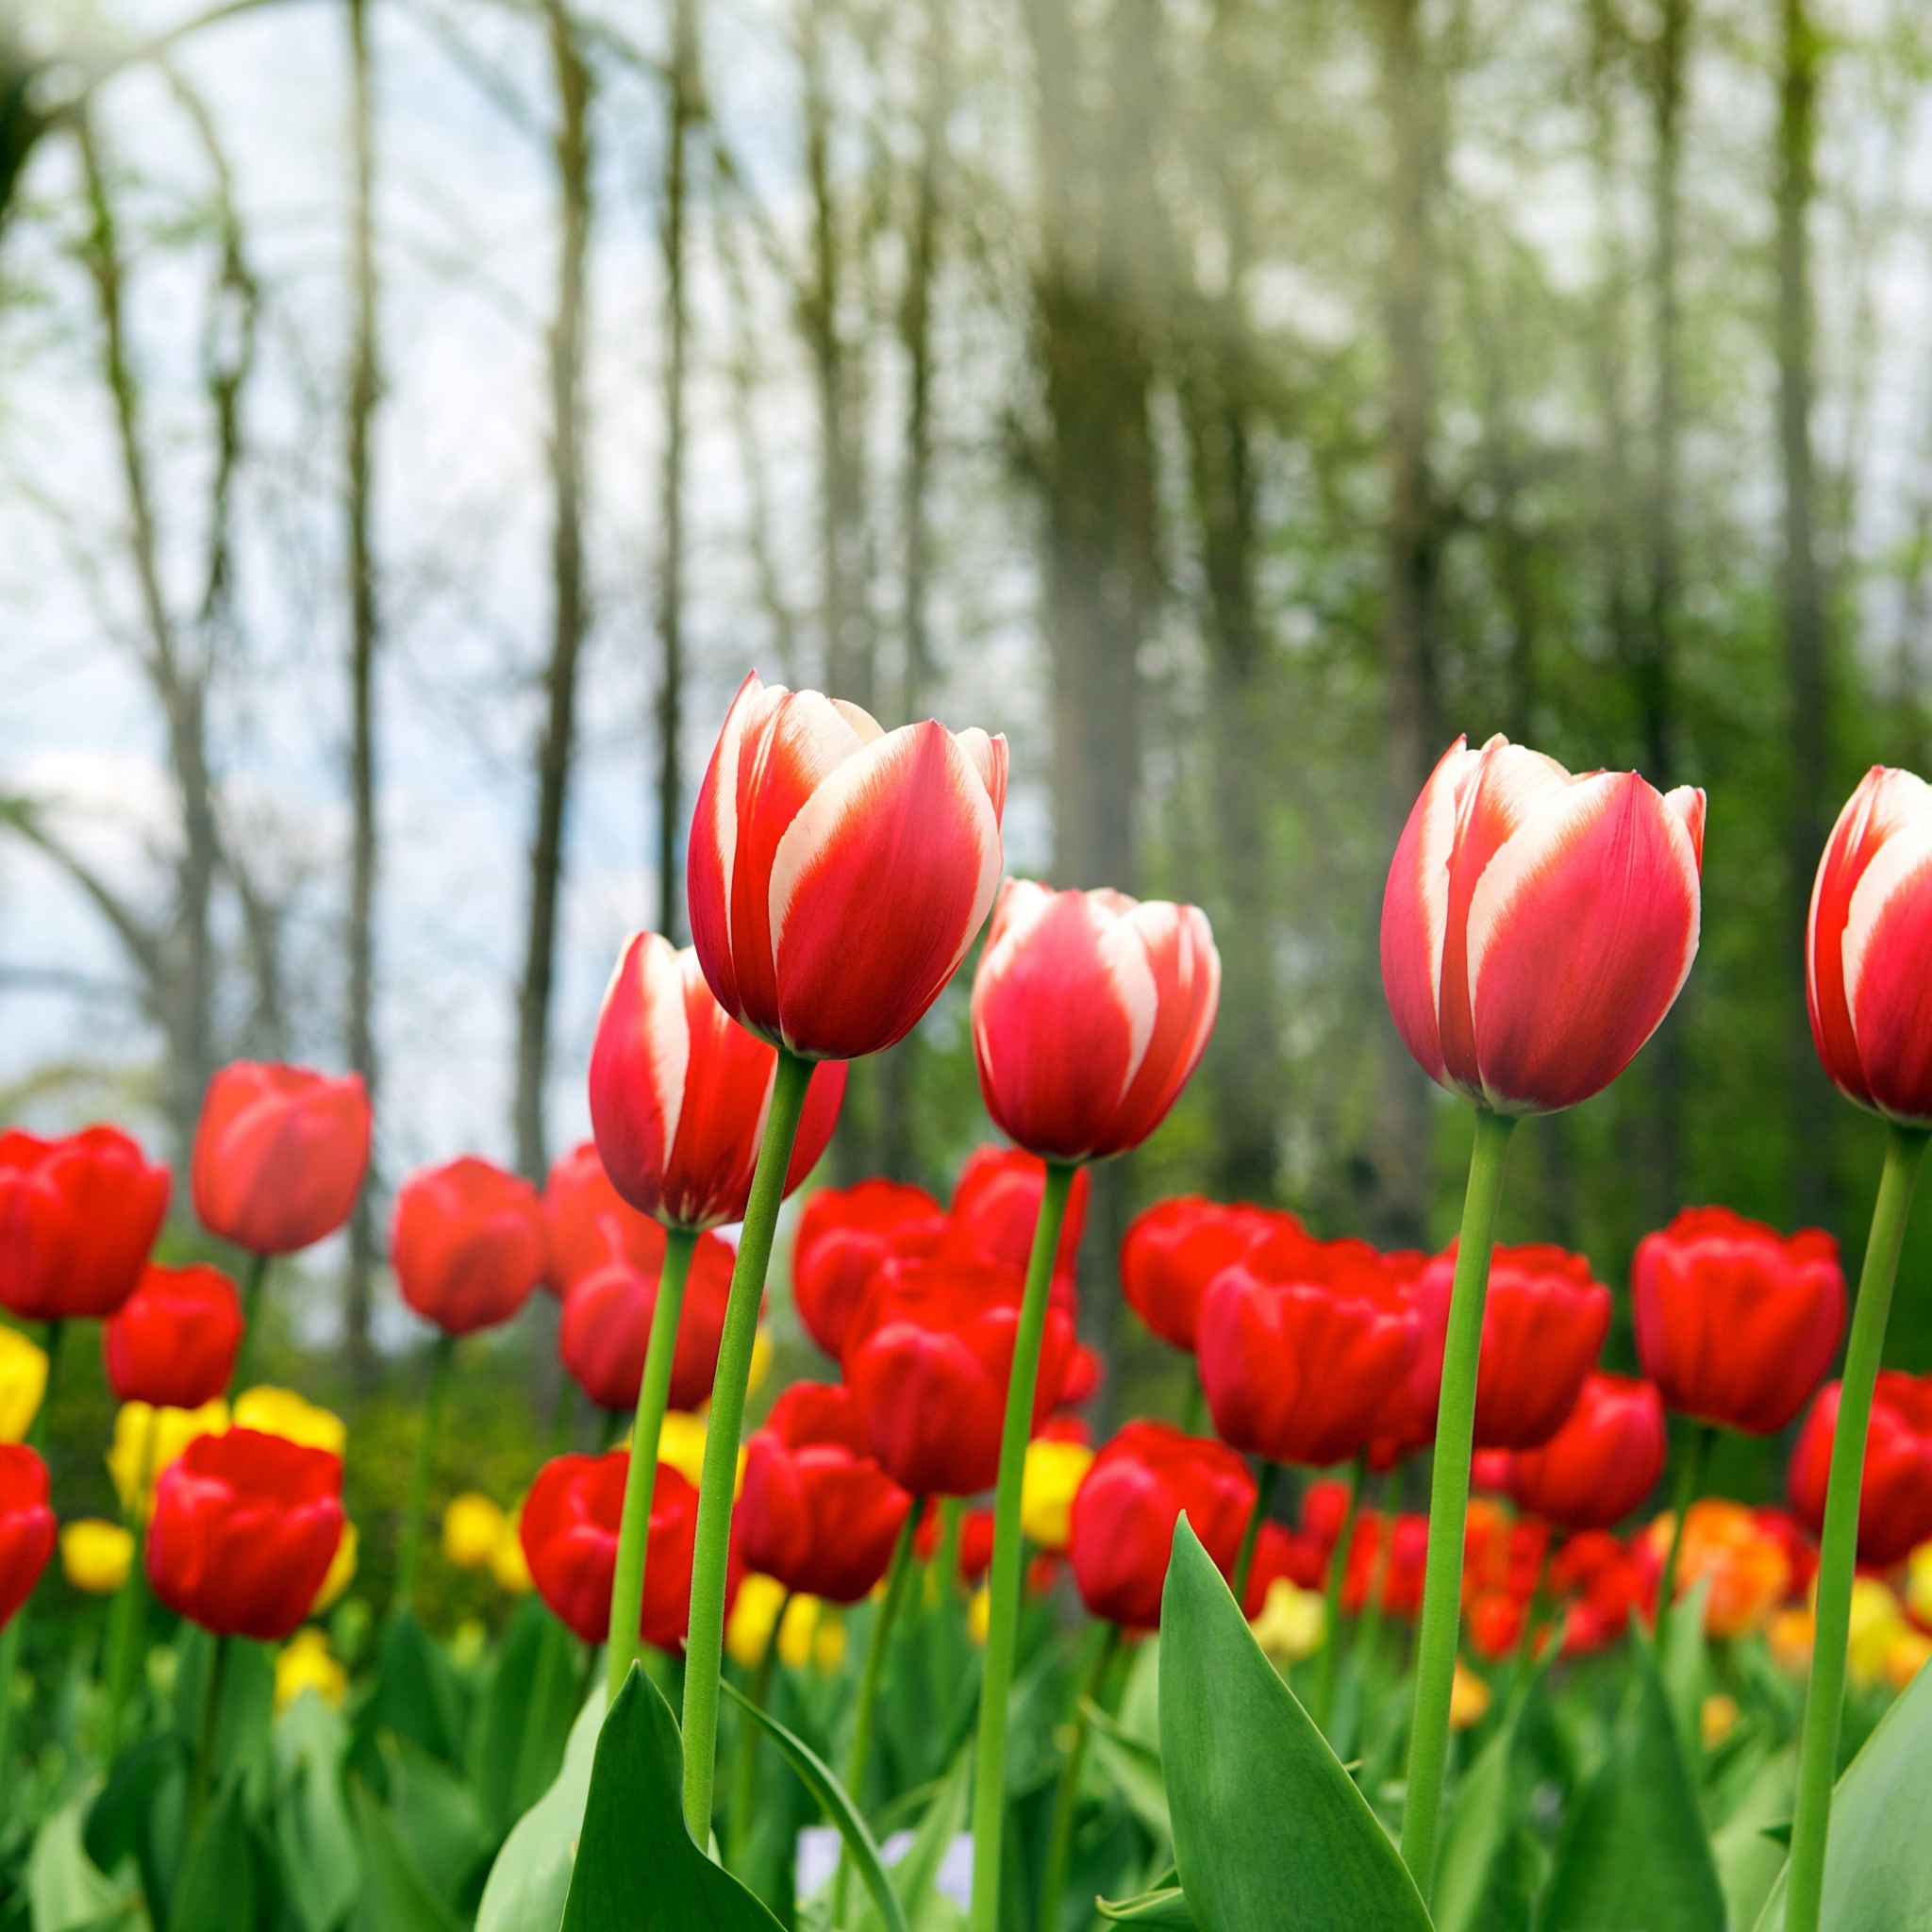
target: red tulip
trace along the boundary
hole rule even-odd
[[[880,1469],[850,1391],[840,1386],[798,1382],[779,1395],[764,1425],[750,1437],[737,1520],[741,1527],[743,1558],[750,1569],[774,1576],[787,1588],[846,1605],[864,1597],[883,1576],[913,1499]]]
[[[1258,1242],[1274,1235],[1303,1232],[1294,1216],[1241,1204],[1223,1206],[1192,1194],[1161,1201],[1140,1214],[1129,1226],[1120,1253],[1122,1295],[1155,1335],[1191,1354],[1195,1347],[1201,1301],[1211,1279]]]
[[[1554,760],[1496,736],[1475,753],[1459,737],[1437,765],[1412,810],[1392,860],[1382,911],[1381,956],[1385,991],[1398,1030],[1417,1061],[1439,1083],[1501,1113],[1527,1114],[1574,1106],[1611,1082],[1655,1030],[1681,989],[1698,947],[1704,793],[1683,787],[1663,797],[1634,773],[1572,775]]]
[[[1476,1449],[1530,1449],[1549,1441],[1571,1413],[1607,1332],[1612,1306],[1608,1290],[1592,1278],[1587,1258],[1548,1243],[1494,1248],[1486,1300],[1474,1423]],[[1440,1383],[1455,1264],[1455,1245],[1431,1260],[1417,1280],[1415,1293],[1424,1312],[1424,1342],[1407,1398],[1412,1404],[1419,1381],[1433,1391]]]
[[[765,685],[751,675],[735,696],[696,800],[688,863],[690,912],[695,947],[719,1005],[755,1034],[809,1058],[847,1059],[885,1049],[910,1031],[952,977],[991,908],[1004,861],[999,826],[1007,791],[1007,741],[974,729],[954,735],[931,720],[887,732],[856,705]]]
[[[335,1556],[343,1525],[341,1458],[327,1451],[302,1446],[278,1436],[237,1427],[221,1434],[197,1436],[157,1478],[146,1548],[147,1575],[158,1599],[176,1613],[216,1634],[270,1641],[285,1639],[304,1621]]]
[[[1757,1435],[1774,1434],[1789,1424],[1829,1368],[1844,1328],[1847,1297],[1835,1238],[1821,1229],[1807,1229],[1787,1238],[1724,1207],[1684,1209],[1664,1230],[1646,1235],[1636,1250],[1631,1277],[1637,1343],[1641,1362],[1670,1407],[1706,1422]]]
[[[1349,1615],[1360,1615],[1368,1606],[1378,1569],[1381,1577],[1380,1607],[1385,1615],[1412,1618],[1419,1614],[1426,1564],[1428,1518],[1420,1514],[1399,1514],[1391,1520],[1374,1510],[1359,1511],[1343,1574],[1342,1609]]]
[[[1289,1232],[1269,1238],[1214,1277],[1201,1303],[1197,1353],[1203,1388],[1218,1433],[1236,1447],[1277,1461],[1324,1466],[1351,1457],[1377,1433],[1379,1420],[1422,1344],[1421,1320],[1371,1247],[1355,1241],[1317,1242]]]
[[[1161,1123],[1198,1062],[1214,1024],[1222,969],[1206,915],[1194,907],[1135,900],[1110,891],[1056,892],[1036,883],[1008,879],[1003,887],[974,983],[971,1013],[982,1099],[994,1121],[1020,1147],[1063,1162],[1102,1158],[1136,1147]]]
[[[885,1179],[866,1179],[848,1189],[827,1188],[813,1191],[800,1216],[792,1252],[792,1299],[801,1322],[819,1346],[837,1360],[854,1312],[876,1271],[891,1256],[932,1256],[946,1239],[949,1224],[937,1201],[920,1188]]]
[[[4,1627],[31,1593],[56,1547],[57,1520],[50,1506],[48,1471],[39,1455],[25,1444],[0,1444],[0,1627]]]
[[[1664,1470],[1667,1449],[1663,1407],[1657,1389],[1648,1382],[1593,1372],[1586,1380],[1571,1416],[1542,1447],[1526,1451],[1506,1453],[1501,1486],[1524,1510],[1570,1529],[1603,1529],[1624,1518],[1647,1497]]]
[[[1392,1392],[1369,1448],[1370,1465],[1380,1473],[1392,1469],[1405,1456],[1434,1441],[1440,1390],[1441,1355],[1441,1341],[1431,1332],[1437,1312],[1433,1298],[1424,1298],[1420,1283],[1433,1257],[1416,1250],[1384,1251],[1383,1265],[1400,1292],[1417,1308],[1423,1323],[1423,1341],[1400,1387]]]
[[[1285,1577],[1302,1591],[1318,1591],[1324,1587],[1330,1544],[1306,1529],[1291,1530],[1274,1521],[1264,1521],[1258,1534],[1242,1610],[1252,1622],[1266,1605],[1269,1587],[1276,1578]]]
[[[600,1456],[564,1455],[545,1463],[525,1499],[519,1523],[521,1542],[533,1582],[548,1607],[587,1644],[601,1644],[608,1636],[623,1497],[628,1468],[628,1450],[620,1448]],[[697,1513],[697,1491],[678,1471],[662,1462],[657,1469],[648,1534],[640,1630],[644,1641],[664,1651],[681,1648],[687,1632]]]
[[[960,1580],[969,1589],[977,1585],[987,1574],[992,1560],[995,1525],[993,1511],[986,1508],[974,1508],[962,1511],[958,1553],[958,1570]]]
[[[599,1407],[616,1412],[637,1407],[665,1249],[665,1232],[654,1223],[644,1224],[657,1230],[657,1254],[645,1269],[620,1257],[579,1277],[564,1296],[558,1335],[558,1355],[566,1369]],[[691,1410],[708,1399],[712,1390],[735,1258],[734,1250],[715,1234],[700,1234],[692,1255],[680,1313],[668,1397],[669,1407]]]
[[[1896,1371],[1879,1372],[1867,1434],[1858,1523],[1857,1557],[1861,1564],[1889,1569],[1919,1543],[1932,1538],[1932,1376],[1917,1378]],[[1788,1470],[1787,1491],[1795,1516],[1816,1535],[1822,1528],[1840,1390],[1837,1381],[1825,1384],[1801,1430]]]
[[[1505,1591],[1487,1591],[1480,1593],[1469,1606],[1467,1619],[1472,1648],[1486,1661],[1496,1662],[1512,1654],[1520,1644],[1528,1612],[1528,1600]]]
[[[1912,773],[1874,766],[1847,801],[1821,859],[1810,906],[1807,950],[1807,1001],[1815,1047],[1831,1079],[1850,1099],[1890,1119],[1914,1126],[1932,1126],[1932,1005],[1925,1000],[1924,962],[1932,937],[1932,789]]]
[[[176,1267],[149,1264],[135,1293],[103,1327],[103,1352],[108,1379],[118,1401],[191,1409],[212,1400],[226,1391],[242,1337],[243,1322],[239,1297],[230,1277],[207,1263]]]
[[[1058,1400],[1061,1407],[1076,1407],[1089,1402],[1098,1392],[1105,1376],[1105,1364],[1097,1351],[1082,1343],[1076,1343],[1071,1354]]]
[[[1782,1546],[1790,1574],[1789,1595],[1798,1598],[1806,1597],[1820,1562],[1818,1543],[1790,1511],[1774,1506],[1762,1506],[1753,1512],[1756,1524]]]
[[[546,1246],[541,1204],[531,1184],[475,1157],[463,1157],[441,1167],[416,1171],[398,1192],[391,1241],[391,1257],[401,1294],[411,1308],[449,1335],[460,1336],[510,1320],[520,1309],[545,1271]]]
[[[627,1204],[608,1179],[593,1141],[585,1141],[553,1162],[542,1196],[547,1257],[543,1285],[559,1299],[579,1277],[612,1261],[626,1260],[639,1271],[655,1274],[663,1253],[663,1224]]]
[[[243,1060],[231,1063],[213,1075],[204,1099],[192,1151],[192,1190],[196,1216],[210,1232],[258,1255],[296,1252],[325,1238],[348,1220],[371,1158],[372,1120],[367,1091],[359,1074],[335,1077],[296,1066]]]
[[[135,1141],[114,1126],[95,1125],[51,1142],[14,1128],[0,1135],[0,1303],[18,1318],[33,1322],[112,1315],[136,1289],[166,1210],[170,1191],[169,1169],[148,1163]]]
[[[598,1150],[615,1189],[636,1208],[674,1224],[703,1228],[741,1220],[744,1214],[776,1072],[774,1049],[733,1024],[713,996],[693,950],[676,951],[658,934],[639,933],[630,940],[607,990],[592,1047],[589,1077],[590,1108]],[[819,1161],[836,1124],[847,1075],[841,1061],[814,1069],[787,1173],[786,1191],[797,1187]]]
[[[1654,1606],[1655,1578],[1647,1575],[1642,1562],[1627,1544],[1603,1531],[1583,1531],[1570,1538],[1552,1558],[1548,1573],[1548,1588],[1558,1600],[1568,1600],[1562,1649],[1565,1656],[1586,1655],[1610,1646],[1626,1634],[1633,1611],[1648,1616]]]
[[[1185,1509],[1192,1528],[1224,1576],[1230,1576],[1255,1500],[1255,1481],[1241,1457],[1220,1442],[1186,1434],[1164,1424],[1144,1420],[1128,1423],[1099,1453],[1073,1499],[1068,1553],[1081,1597],[1091,1614],[1132,1628],[1152,1629],[1159,1624],[1161,1595],[1178,1516]]]
[[[874,1276],[847,1333],[843,1367],[874,1452],[887,1473],[912,1494],[971,1495],[991,1486],[997,1473],[1002,1424],[1024,1280],[1022,1270],[943,1260],[894,1260]],[[1074,1342],[1073,1318],[1056,1302],[1047,1310],[1033,1418],[1037,1425],[1056,1405]]]
[[[1045,1161],[1021,1149],[987,1145],[976,1148],[963,1165],[952,1196],[946,1251],[962,1258],[1024,1268],[1028,1262],[1045,1181]],[[1064,1212],[1055,1259],[1055,1274],[1071,1283],[1084,1229],[1091,1179],[1083,1170],[1074,1174]]]

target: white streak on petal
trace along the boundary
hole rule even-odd
[[[1846,1003],[1856,1039],[1858,1031],[1858,1003],[1862,973],[1871,941],[1890,902],[1932,864],[1932,808],[1921,808],[1920,814],[1892,833],[1874,858],[1854,890],[1841,942]]]
[[[1171,902],[1137,903],[1106,888],[1087,894],[1088,919],[1096,931],[1097,950],[1129,1030],[1129,1053],[1119,1093],[1124,1096],[1141,1071],[1158,1018],[1159,991],[1148,958],[1155,948],[1178,923],[1178,911]],[[1185,972],[1185,935],[1181,941]]]
[[[1468,752],[1465,741],[1458,740],[1457,747],[1441,761],[1425,786],[1417,856],[1417,892],[1427,943],[1431,1010],[1440,1018],[1443,955],[1446,939],[1450,874],[1462,796],[1474,789],[1467,782],[1480,764],[1482,754]]]
[[[1690,912],[1680,966],[1665,1011],[1673,1006],[1688,979],[1699,947],[1701,933],[1701,859],[1705,808],[1704,792],[1694,788],[1682,787],[1662,797],[1660,816],[1680,868]]]
[[[678,953],[661,935],[646,935],[639,952],[640,991],[645,1027],[648,1063],[662,1126],[663,1158],[668,1166],[675,1142],[689,1068],[690,1044],[686,1000],[688,980],[704,978],[693,949]]]

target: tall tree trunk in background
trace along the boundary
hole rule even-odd
[[[1438,138],[1418,0],[1374,0],[1380,13],[1384,100],[1390,138],[1390,252],[1386,313],[1390,361],[1388,562],[1384,619],[1384,665],[1391,846],[1442,745],[1436,672],[1437,593],[1441,531],[1431,470],[1434,391],[1432,207],[1439,161]],[[1385,1026],[1374,1166],[1375,1194],[1367,1207],[1377,1238],[1391,1244],[1424,1244],[1430,1183],[1428,1093],[1424,1077]]]
[[[1826,831],[1829,736],[1825,616],[1815,539],[1813,451],[1811,439],[1812,371],[1809,217],[1813,190],[1817,96],[1821,45],[1805,0],[1784,0],[1777,168],[1777,337],[1785,547],[1782,591],[1789,710],[1790,792],[1785,951],[1791,963],[1801,962],[1812,878]],[[1828,1103],[1827,1090],[1812,1048],[1799,978],[1794,978],[1788,1010],[1789,1089],[1792,1105],[1792,1189],[1795,1211],[1806,1220],[1817,1218],[1824,1208],[1825,1177],[1818,1131]]]
[[[658,930],[675,944],[683,937],[685,898],[679,857],[683,832],[680,759],[684,670],[683,603],[687,345],[686,233],[691,128],[702,110],[696,0],[674,0],[662,234],[664,277],[665,440],[661,502],[662,530],[659,625],[662,658],[657,711],[659,767],[658,780]]]
[[[531,855],[526,954],[520,995],[514,1117],[517,1168],[541,1186],[546,1164],[544,1101],[568,788],[575,746],[575,699],[579,659],[587,621],[582,548],[582,408],[580,393],[585,329],[585,281],[591,203],[588,118],[592,82],[575,23],[562,0],[545,0],[558,107],[555,151],[560,206],[557,306],[549,335],[553,514],[553,636],[546,682],[547,716],[539,750],[536,827]]]
[[[374,109],[366,0],[348,0],[352,144],[354,181],[351,222],[352,349],[347,389],[347,542],[351,707],[350,768],[352,820],[346,1042],[350,1067],[363,1077],[373,1100],[378,1088],[374,1026],[374,919],[377,846],[374,688],[378,635],[373,526],[372,435],[380,385],[376,338],[377,288],[374,248]],[[358,1200],[350,1221],[344,1313],[346,1355],[353,1373],[366,1376],[374,1363],[370,1334],[373,1272],[378,1254],[375,1175],[372,1174]]]

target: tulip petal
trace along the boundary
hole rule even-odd
[[[1434,1080],[1443,1076],[1439,1011],[1447,914],[1450,861],[1453,856],[1459,791],[1480,761],[1480,754],[1468,751],[1466,737],[1458,737],[1439,761],[1410,811],[1391,866],[1383,906],[1380,951],[1387,997],[1395,1024],[1413,1056]]]
[[[1922,966],[1932,951],[1932,812],[1922,812],[1890,837],[1872,859],[1851,894],[1842,941],[1843,982],[1850,1023],[1872,1101],[1891,1117],[1927,1124],[1924,1097],[1932,1089],[1932,978]],[[1912,961],[1911,970],[1898,970],[1898,961]]]

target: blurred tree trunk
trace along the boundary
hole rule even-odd
[[[347,1050],[350,1067],[363,1077],[374,1102],[379,1084],[374,1027],[375,905],[377,849],[375,721],[375,677],[379,634],[373,525],[373,429],[381,387],[376,335],[378,292],[374,243],[375,167],[373,79],[368,31],[368,0],[348,0],[353,177],[351,225],[352,347],[347,387],[347,537],[351,708],[350,768],[352,821],[348,948]],[[371,1341],[372,1280],[381,1243],[376,1223],[377,1179],[373,1173],[356,1202],[350,1222],[345,1302],[345,1349],[351,1372],[365,1379],[375,1367]]]
[[[1374,0],[1380,15],[1383,96],[1390,138],[1390,247],[1386,315],[1390,374],[1388,460],[1390,492],[1383,641],[1391,847],[1443,743],[1437,681],[1437,589],[1442,530],[1430,458],[1435,391],[1433,205],[1441,152],[1419,0]],[[1424,1076],[1385,1026],[1377,1142],[1373,1154],[1375,1191],[1367,1209],[1376,1237],[1388,1244],[1417,1245],[1425,1241],[1430,1182],[1428,1091]]]
[[[1806,1221],[1824,1211],[1825,1180],[1819,1131],[1829,1095],[1811,1044],[1802,993],[1804,943],[1813,874],[1826,835],[1830,692],[1824,596],[1816,548],[1811,407],[1813,394],[1809,217],[1814,187],[1816,108],[1822,46],[1805,0],[1784,0],[1777,157],[1777,345],[1780,441],[1785,497],[1782,592],[1789,709],[1790,793],[1788,817],[1786,952],[1797,972],[1788,1008],[1787,1044],[1791,1108],[1792,1188],[1794,1211]]]
[[[659,762],[657,789],[658,836],[658,930],[675,944],[680,941],[685,923],[680,849],[683,830],[680,759],[684,672],[683,611],[685,546],[684,505],[687,382],[687,210],[692,126],[703,112],[696,0],[674,0],[661,243],[664,274],[665,438],[661,505],[662,529],[659,624],[662,660],[656,715]]]
[[[556,309],[549,333],[550,456],[553,496],[553,634],[546,680],[547,713],[537,759],[538,801],[531,861],[525,959],[519,1000],[514,1119],[517,1169],[541,1187],[546,1169],[544,1102],[569,779],[574,757],[576,683],[587,616],[582,543],[583,435],[581,384],[585,327],[586,258],[591,208],[589,122],[591,78],[576,24],[563,0],[544,0],[559,113],[554,144],[560,214]]]

